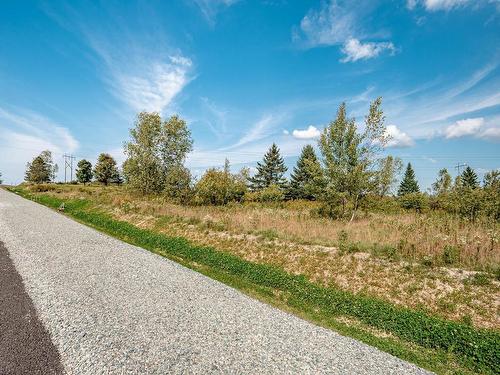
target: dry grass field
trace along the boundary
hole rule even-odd
[[[303,274],[313,281],[326,285],[335,285],[343,289],[382,298],[396,304],[424,310],[449,319],[467,322],[476,326],[500,330],[500,284],[498,272],[500,264],[500,225],[481,222],[471,223],[437,213],[418,214],[414,213],[383,214],[370,212],[351,223],[314,217],[310,212],[314,202],[289,202],[277,207],[254,204],[233,205],[224,207],[202,206],[183,206],[170,203],[159,197],[139,197],[120,187],[50,185],[46,188],[33,187],[32,191],[66,198],[90,200],[95,208],[118,219],[174,236],[182,236],[197,244],[208,245],[252,261],[277,265],[292,273]]]

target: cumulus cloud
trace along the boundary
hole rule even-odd
[[[386,50],[392,53],[396,50],[392,42],[371,42],[361,43],[358,39],[352,38],[345,42],[343,46],[342,51],[346,56],[340,62],[354,62],[360,60],[364,60],[376,57]]]
[[[299,129],[293,130],[292,134],[294,138],[301,139],[309,139],[318,138],[321,134],[319,129],[318,129],[314,126],[310,125],[307,129],[301,130]]]
[[[477,135],[482,127],[484,123],[484,118],[471,118],[457,121],[453,124],[447,127],[444,132],[445,138],[449,139],[456,138],[460,138],[460,137]]]
[[[500,141],[500,127],[492,127],[486,129],[479,134],[479,137],[485,139],[489,140]]]
[[[401,148],[410,147],[414,145],[414,140],[406,133],[400,130],[397,126],[393,125],[388,125],[386,129],[386,133],[390,138],[385,147],[392,148]]]

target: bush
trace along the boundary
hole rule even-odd
[[[429,199],[425,194],[421,193],[408,193],[399,197],[399,202],[402,208],[407,209],[412,209],[418,212],[422,212],[428,207],[429,203]]]
[[[232,174],[226,170],[221,171],[213,168],[206,171],[205,173],[195,186],[195,203],[200,204],[223,205],[227,204],[230,202],[241,202],[247,189],[244,180],[237,175]]]
[[[245,195],[245,201],[251,202],[274,203],[281,202],[284,200],[285,196],[282,189],[278,186],[273,184],[259,191],[251,192],[247,192]]]
[[[28,185],[28,190],[32,192],[45,192],[52,191],[56,190],[57,187],[55,185],[45,184],[37,184],[33,185]]]

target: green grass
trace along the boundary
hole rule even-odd
[[[493,374],[500,373],[500,334],[496,331],[476,329],[467,324],[447,321],[423,312],[395,306],[385,301],[358,294],[354,294],[332,287],[323,287],[311,282],[301,275],[292,275],[277,267],[249,262],[238,257],[209,247],[196,246],[183,238],[166,236],[150,230],[141,229],[129,223],[116,220],[92,208],[92,202],[85,200],[66,200],[65,213],[79,221],[128,242],[169,258],[276,306],[371,345],[430,370],[443,374],[480,372]],[[36,201],[52,208],[58,208],[64,201],[47,195],[32,195],[20,188],[12,190],[28,198],[36,197]],[[343,323],[341,317],[348,317],[360,323],[355,325]],[[391,337],[381,337],[373,331],[389,333]]]

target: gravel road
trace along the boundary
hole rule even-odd
[[[152,253],[109,237],[42,206],[0,189],[0,240],[4,243],[42,322],[56,347],[65,371],[70,374],[156,374],[177,373],[280,374],[426,374],[424,370],[364,344],[312,324],[252,299],[229,287]]]

